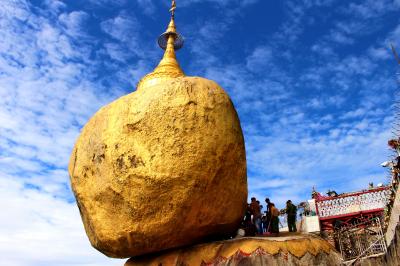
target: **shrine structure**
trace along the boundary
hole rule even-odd
[[[303,205],[304,209],[303,216],[298,226],[302,232],[315,233],[321,236],[330,242],[341,254],[344,261],[353,261],[365,257],[373,255],[382,255],[386,253],[388,245],[385,240],[385,234],[387,226],[385,222],[392,196],[392,186],[382,186],[374,187],[356,192],[344,193],[339,195],[334,191],[328,192],[328,196],[324,196],[313,189],[312,199]]]
[[[319,218],[321,228],[321,232],[332,233],[335,228],[361,223],[376,217],[383,217],[384,211],[388,198],[390,187],[385,186],[367,190],[342,194],[342,195],[326,197],[322,196],[318,193],[314,197],[315,203],[315,212]]]

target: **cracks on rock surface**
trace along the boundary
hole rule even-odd
[[[120,173],[126,173],[129,169],[136,168],[143,166],[143,167],[146,165],[143,159],[140,157],[136,155],[126,155],[126,153],[122,153],[115,161],[114,166]]]

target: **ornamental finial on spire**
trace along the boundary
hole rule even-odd
[[[174,38],[174,48],[175,50],[179,50],[183,46],[184,42],[183,38],[176,30],[175,22],[174,19],[175,19],[176,1],[172,0],[172,2],[170,10],[169,10],[171,14],[171,19],[167,29],[158,39],[158,43],[160,47],[164,50],[166,50],[167,46],[168,40],[170,36]]]
[[[174,0],[172,0],[171,8],[170,11],[172,20],[173,19],[175,14],[176,5],[176,1]]]
[[[175,51],[180,49],[183,45],[184,42],[182,37],[176,30],[174,19],[175,14],[176,4],[175,0],[172,0],[172,5],[170,10],[171,14],[171,19],[167,29],[158,39],[158,43],[161,48],[165,50],[164,55],[162,59],[154,71],[146,75],[138,84],[137,88],[138,90],[147,87],[147,88],[170,79],[186,76],[182,70],[176,58]]]

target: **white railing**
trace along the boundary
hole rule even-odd
[[[389,188],[380,188],[378,189],[370,190],[362,192],[354,193],[342,196],[334,197],[317,201],[316,202],[318,215],[322,218],[326,218],[326,217],[343,215],[360,212],[363,212],[371,210],[383,209],[386,205],[388,199],[389,193]]]

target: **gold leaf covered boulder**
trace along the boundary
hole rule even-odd
[[[160,37],[159,44],[166,50],[163,58],[155,71],[145,76],[139,84],[137,91],[123,97],[100,109],[84,127],[72,152],[69,168],[72,186],[88,237],[95,248],[111,257],[125,257],[136,256],[196,243],[211,236],[230,234],[236,230],[244,212],[247,196],[246,160],[243,136],[237,114],[228,95],[214,82],[200,77],[185,77],[175,58],[175,50],[182,45],[180,36],[176,33],[173,16],[167,32]]]

